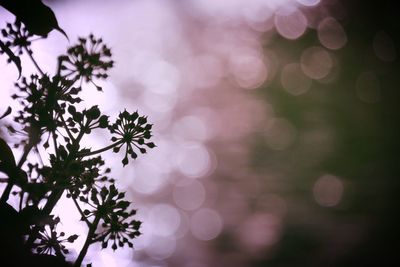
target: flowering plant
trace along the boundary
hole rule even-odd
[[[46,267],[46,262],[51,266],[81,266],[90,245],[99,242],[103,248],[107,248],[110,242],[113,250],[126,246],[133,247],[132,239],[140,235],[140,221],[134,219],[137,210],[130,208],[131,203],[125,199],[125,194],[119,191],[114,184],[114,179],[109,177],[111,170],[100,155],[107,150],[117,153],[124,147],[122,161],[123,167],[129,163],[129,155],[133,160],[141,153],[146,153],[148,148],[155,148],[155,143],[148,141],[152,136],[152,125],[147,122],[147,117],[141,115],[137,112],[122,111],[114,122],[110,122],[109,116],[103,114],[98,106],[79,109],[76,104],[81,102],[80,94],[86,84],[92,84],[99,91],[103,90],[95,81],[108,78],[108,71],[113,65],[111,50],[99,39],[90,34],[87,38],[79,38],[77,44],[70,47],[65,54],[58,57],[58,66],[54,75],[50,75],[41,68],[35,59],[31,45],[33,35],[18,21],[1,30],[2,37],[0,51],[9,56],[9,62],[20,62],[19,56],[27,53],[38,71],[29,77],[23,77],[15,84],[18,92],[11,96],[21,104],[21,110],[17,111],[12,123],[7,124],[3,121],[11,112],[10,108],[2,115],[0,123],[6,126],[9,132],[20,137],[13,147],[4,138],[0,136],[0,172],[7,176],[1,180],[6,184],[0,199],[0,237],[9,243],[6,250],[0,252],[7,256],[14,255],[14,266],[25,266],[36,262]],[[75,262],[69,263],[64,258],[69,251],[64,245],[81,238],[76,235],[57,231],[57,225],[61,223],[59,217],[53,214],[53,209],[64,194],[73,202],[81,216],[81,220],[87,225],[88,231],[84,244]],[[94,130],[107,131],[111,136],[111,144],[102,148],[94,149],[85,147],[82,143],[83,138],[90,136]],[[48,161],[44,163],[40,157],[36,160],[29,156],[34,151],[38,156],[43,149],[47,154]],[[20,206],[16,209],[7,203],[11,195],[18,199]],[[19,161],[15,160],[13,149],[20,148],[24,150]]]

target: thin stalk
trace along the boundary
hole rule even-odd
[[[56,157],[58,158],[58,155],[57,142],[54,131],[52,134],[52,136],[54,149]]]
[[[75,140],[70,131],[69,130],[68,126],[67,126],[65,121],[62,115],[58,116],[60,117],[63,124],[64,129],[66,130],[67,134],[71,140],[72,141],[74,141]]]
[[[24,152],[19,161],[17,165],[18,168],[21,168],[25,161],[26,161],[27,157],[31,150],[34,146],[32,142],[29,142],[25,148],[24,147]]]
[[[37,62],[32,55],[31,52],[30,53],[26,47],[24,47],[24,49],[28,55],[35,66],[42,76],[46,75],[45,74],[39,66]]]
[[[79,255],[74,265],[76,267],[80,267],[84,258],[86,255],[89,247],[92,243],[92,240],[94,235],[97,228],[97,226],[100,220],[100,215],[96,215],[96,216],[90,228],[86,239],[84,245],[81,250]]]
[[[10,176],[8,182],[8,183],[5,189],[4,190],[0,200],[0,203],[6,203],[9,197],[9,195],[11,192],[12,188],[14,185],[15,183],[13,178],[12,180]]]
[[[71,193],[71,196],[71,197],[75,205],[83,219],[86,223],[89,228],[91,227],[91,224],[84,214],[75,197],[74,198]]]
[[[104,152],[117,146],[123,143],[125,141],[121,140],[115,143],[100,149],[94,151],[83,153],[78,153],[77,156],[80,157],[90,156]]]

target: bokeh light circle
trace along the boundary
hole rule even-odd
[[[202,205],[205,200],[206,193],[204,187],[201,183],[196,180],[190,179],[186,179],[176,184],[176,185],[173,191],[173,198],[176,205],[185,210],[193,210],[198,208]]]
[[[314,198],[317,203],[322,206],[327,207],[332,207],[337,205],[341,201],[343,193],[344,188],[343,184],[341,180],[335,176],[326,174],[322,176],[314,183],[313,190]]]
[[[387,62],[391,62],[395,60],[397,55],[396,48],[394,43],[392,39],[387,33],[383,31],[380,31],[376,33],[376,34],[373,41],[373,48],[376,56],[381,60]]]
[[[279,9],[275,15],[275,21],[274,19],[276,29],[280,35],[288,39],[293,40],[298,38],[302,36],[306,31],[308,22],[306,17],[304,15],[300,10],[293,8],[283,7]]]
[[[300,64],[296,63],[290,63],[286,65],[285,65],[283,69],[282,70],[280,78],[281,78],[281,83],[284,89],[289,93],[296,96],[299,95],[306,93],[310,88],[313,81],[302,72]]]
[[[222,218],[217,212],[211,209],[200,209],[193,214],[191,218],[191,232],[197,239],[207,241],[205,240],[210,240],[215,238],[221,233],[223,226]]]
[[[201,177],[207,174],[211,167],[211,161],[209,153],[205,146],[200,143],[194,142],[185,142],[177,152],[178,153],[177,158],[177,164],[178,168],[182,173],[188,177],[197,178]]]
[[[263,60],[259,55],[255,54],[248,54],[238,54],[231,57],[230,66],[231,71],[234,77],[237,84],[241,87],[247,89],[254,89],[258,87],[267,79],[268,75],[267,68]]]
[[[176,248],[176,239],[172,237],[155,236],[153,235],[150,239],[148,244],[145,249],[146,254],[147,254],[152,258],[158,260],[163,260],[169,258],[174,252]]]
[[[309,77],[313,79],[321,79],[327,76],[330,72],[333,66],[333,60],[328,52],[324,48],[314,46],[304,50],[301,56],[301,67],[304,73]]]
[[[279,219],[274,215],[265,213],[258,213],[250,216],[249,218],[245,219],[241,228],[239,231],[239,236],[241,245],[245,251],[251,252],[255,252],[263,250],[279,241],[280,235],[280,228],[281,224]]]
[[[324,46],[329,49],[336,50],[342,48],[347,42],[347,37],[345,32],[343,28],[339,22],[333,18],[331,17],[327,17],[329,18],[326,18],[318,24],[317,33],[318,31],[318,36],[320,43]]]
[[[159,204],[152,207],[149,213],[148,223],[152,225],[153,233],[160,236],[172,236],[178,228],[181,220],[180,215],[176,208],[170,205],[166,204]]]

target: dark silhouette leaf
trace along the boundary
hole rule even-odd
[[[17,20],[22,22],[30,33],[44,37],[46,37],[52,30],[56,30],[60,32],[68,39],[68,37],[64,30],[59,27],[58,22],[55,15],[53,11],[40,0],[0,0],[0,5],[15,15]]]
[[[16,164],[14,156],[11,149],[5,141],[0,137],[0,160],[5,166],[14,167],[16,166]]]

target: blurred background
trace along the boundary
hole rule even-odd
[[[399,129],[399,35],[398,10],[394,1],[284,0],[96,0],[44,1],[55,11],[60,25],[70,36],[71,44],[58,32],[52,32],[47,40],[34,42],[34,53],[40,65],[50,73],[55,70],[57,55],[61,53],[80,36],[86,36],[91,33],[102,38],[112,49],[116,63],[108,81],[103,83],[104,93],[95,98],[91,87],[84,92],[85,106],[97,104],[113,117],[124,107],[147,115],[154,126],[154,137],[157,147],[125,168],[121,167],[120,158],[106,153],[105,159],[113,168],[113,175],[138,209],[138,219],[143,220],[142,235],[135,242],[135,250],[111,251],[92,247],[87,263],[93,262],[93,266],[210,267],[229,266],[233,267],[354,266],[389,266],[399,252]],[[13,84],[18,75],[14,66],[7,65],[5,57],[0,57],[1,111],[9,105],[16,107],[9,96],[15,91]],[[65,200],[58,208],[65,230],[84,234],[85,228],[77,222],[80,216],[72,214],[73,204]],[[94,147],[103,147],[109,141],[100,135],[90,141]],[[14,18],[2,9],[0,13],[2,27]],[[34,66],[26,59],[25,76],[34,70]],[[83,242],[83,236],[74,246],[78,251]]]

